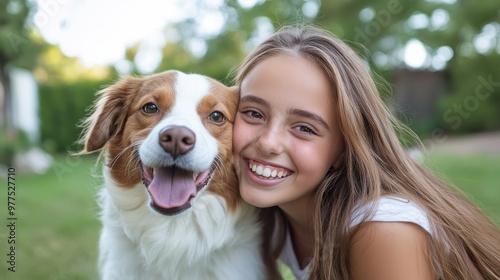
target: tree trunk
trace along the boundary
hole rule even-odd
[[[15,131],[13,120],[12,102],[13,96],[12,97],[10,78],[7,69],[6,65],[0,64],[0,97],[1,105],[0,128],[1,126],[10,137],[15,136]]]

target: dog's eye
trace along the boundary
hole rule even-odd
[[[213,111],[208,117],[208,119],[214,123],[219,125],[223,124],[226,120],[226,118],[222,113],[218,111]]]
[[[147,114],[153,114],[158,112],[159,110],[157,106],[153,103],[147,103],[142,107],[142,111]]]

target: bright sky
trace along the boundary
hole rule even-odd
[[[126,48],[131,46],[138,42],[142,42],[139,55],[142,55],[142,66],[144,72],[151,72],[161,58],[160,48],[168,40],[175,40],[175,32],[165,32],[166,26],[170,23],[174,23],[197,14],[197,8],[192,1],[174,0],[165,1],[157,0],[108,0],[104,1],[96,0],[55,0],[51,1],[37,0],[39,7],[33,18],[35,25],[44,38],[50,43],[59,45],[65,55],[80,57],[85,66],[104,65],[122,65]],[[202,2],[209,11],[196,18],[200,27],[198,33],[208,35],[218,32],[224,23],[224,19],[217,9],[221,5],[223,0],[211,0]]]

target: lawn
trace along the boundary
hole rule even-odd
[[[95,158],[76,158],[68,156],[60,156],[55,158],[55,163],[52,169],[44,175],[28,175],[16,174],[16,272],[11,272],[7,270],[8,265],[4,251],[7,247],[4,230],[1,231],[0,246],[3,257],[0,266],[0,279],[97,279],[95,264],[97,255],[96,247],[100,225],[97,219],[98,209],[94,199],[99,181],[90,175],[95,162]],[[6,221],[5,212],[2,208],[1,215],[2,221]],[[7,181],[2,177],[3,182]]]
[[[464,194],[480,208],[487,213],[490,218],[500,227],[500,156],[474,155],[465,156],[448,154],[436,154],[428,158],[425,163],[428,166],[440,177],[447,182],[449,182]]]
[[[0,264],[0,279],[96,279],[97,240],[100,226],[97,218],[98,212],[95,197],[100,181],[91,175],[96,166],[94,157],[75,158],[68,156],[57,156],[53,168],[44,175],[30,175],[16,174],[16,273],[9,272],[6,253],[8,246],[6,225],[0,232],[0,248],[3,258]],[[439,174],[446,177],[462,190],[500,226],[500,157],[481,156],[434,155],[425,162]],[[6,206],[2,206],[1,219],[7,225]],[[8,179],[0,177],[5,187]],[[2,196],[6,194],[6,187]]]

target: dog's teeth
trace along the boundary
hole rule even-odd
[[[274,169],[271,174],[271,177],[276,177],[277,173],[276,169],[275,171]]]

